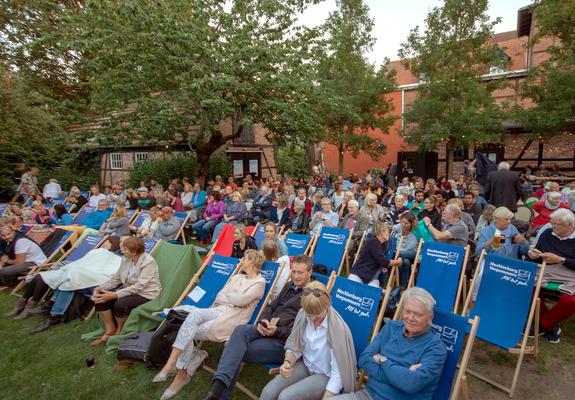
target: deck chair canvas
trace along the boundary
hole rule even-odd
[[[531,262],[513,259],[483,252],[478,263],[485,262],[475,303],[471,304],[472,296],[468,297],[463,310],[463,315],[479,316],[482,321],[477,333],[477,338],[513,353],[519,354],[510,388],[469,369],[470,374],[508,393],[512,397],[516,387],[523,359],[525,354],[537,355],[538,349],[538,325],[535,325],[535,337],[533,346],[527,346],[528,336],[539,305],[539,294],[541,287],[541,280],[535,280],[538,273],[543,277],[545,270],[545,264],[541,265],[539,272],[537,264]],[[470,287],[470,293],[479,283],[477,277],[479,273],[478,267]]]
[[[147,211],[142,211],[136,216],[131,225],[135,227],[136,228],[140,228],[144,221],[149,215],[149,212]]]
[[[179,221],[181,225],[179,230],[175,238],[176,240],[181,239],[181,240],[184,245],[186,244],[186,240],[184,232],[185,227],[190,217],[190,213],[188,212],[174,212],[174,217],[176,217]]]
[[[436,308],[434,311],[434,318],[431,327],[441,338],[445,345],[447,350],[447,357],[438,386],[433,396],[433,400],[439,400],[450,399],[455,400],[459,398],[459,393],[463,391],[463,397],[467,398],[466,372],[467,366],[471,353],[479,323],[479,316],[472,319],[465,318],[460,315]],[[462,357],[461,354],[464,347],[464,337],[469,330],[469,335]],[[461,360],[458,371],[458,364],[461,355]]]
[[[288,251],[288,256],[292,257],[297,255],[306,254],[308,250],[311,243],[311,237],[308,235],[292,233],[287,233],[284,238]]]
[[[96,208],[85,205],[86,206],[82,207],[74,217],[74,220],[75,224],[82,225],[91,213],[93,213],[96,209]]]
[[[420,241],[417,254],[411,272],[410,278],[407,287],[417,286],[425,289],[433,296],[436,301],[438,308],[455,312],[459,309],[465,277],[464,272],[468,257],[469,251],[469,246],[464,247],[448,245],[435,242],[424,242]],[[418,273],[417,283],[415,277]],[[418,259],[421,253],[421,260]]]
[[[266,282],[264,293],[262,298],[256,307],[248,324],[254,324],[259,318],[265,307],[268,303],[270,299],[271,294],[284,267],[284,266],[274,262],[270,261],[265,261],[263,265],[260,273],[264,278]]]
[[[352,333],[356,355],[357,358],[363,351],[369,343],[372,335],[372,331],[379,316],[378,309],[382,292],[380,288],[373,287],[368,285],[350,280],[344,277],[337,276],[331,289],[331,294],[332,306],[341,316],[347,324]]]
[[[344,229],[329,227],[322,227],[317,235],[312,250],[313,255],[312,257],[314,265],[319,264],[325,265],[328,269],[335,272],[339,275],[347,254],[349,244],[352,231]]]
[[[210,252],[208,255],[209,258],[210,254],[216,254],[227,257],[231,256],[233,248],[234,239],[234,226],[231,224],[226,224],[220,232],[220,234]]]
[[[251,236],[253,236],[254,239],[259,250],[260,249],[261,249],[262,244],[265,239],[265,224],[257,223]],[[281,230],[281,227],[277,225],[276,229],[276,233],[280,234]]]

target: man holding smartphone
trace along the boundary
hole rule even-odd
[[[241,325],[236,327],[224,349],[215,374],[212,380],[213,384],[209,393],[205,396],[203,400],[230,399],[242,362],[281,364],[284,358],[284,344],[292,329],[295,318],[301,307],[300,299],[303,287],[311,280],[312,268],[312,259],[306,255],[298,255],[293,258],[291,269],[291,282],[287,283],[274,301],[266,308],[257,324],[253,325]]]

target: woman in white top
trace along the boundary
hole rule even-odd
[[[152,382],[156,383],[166,381],[168,375],[177,370],[176,377],[168,389],[163,393],[161,400],[169,399],[173,397],[188,383],[199,365],[199,361],[207,357],[207,353],[196,348],[193,340],[207,340],[217,342],[228,340],[235,327],[247,323],[265,291],[265,279],[259,274],[265,257],[258,250],[247,250],[239,266],[241,272],[233,276],[218,294],[211,308],[199,308],[192,306],[179,306],[175,309],[189,311],[187,316],[179,331],[169,358],[166,364]]]
[[[275,262],[283,266],[282,273],[279,277],[273,290],[272,295],[273,300],[280,292],[287,281],[290,275],[290,259],[288,255],[280,256],[279,249],[275,241],[267,239],[262,242],[262,251],[266,261],[270,261]]]
[[[193,208],[193,188],[191,184],[187,183],[185,183],[183,188],[183,192],[181,194],[181,198],[183,207],[187,210]]]
[[[11,225],[5,225],[0,230],[0,237],[6,242],[5,249],[5,253],[0,259],[0,286],[7,286],[13,283],[18,275],[28,272],[32,266],[40,265],[46,262],[47,258],[38,244],[28,238],[16,233]]]
[[[280,374],[267,384],[263,390],[259,400],[290,400],[295,399],[318,400],[334,396],[341,392],[349,393],[354,391],[357,372],[353,340],[350,330],[342,318],[331,306],[331,299],[326,287],[321,282],[313,281],[306,285],[302,291],[301,302],[302,307],[296,317],[292,331],[285,344],[286,353],[284,361],[280,368]]]

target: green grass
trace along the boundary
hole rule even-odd
[[[141,399],[158,399],[169,384],[152,384],[151,381],[156,372],[147,370],[143,363],[138,363],[124,372],[116,372],[116,356],[105,354],[103,346],[94,348],[79,338],[82,334],[93,330],[93,326],[80,320],[60,324],[38,335],[30,335],[29,330],[40,324],[44,317],[33,317],[23,321],[18,321],[2,316],[16,303],[17,297],[4,293],[0,295],[0,333],[1,341],[0,374],[3,382],[0,391],[0,398],[15,400],[41,399],[45,400],[78,399],[86,400]],[[211,374],[201,369],[178,397],[184,399],[201,399],[211,386]],[[250,365],[242,371],[240,381],[258,395],[269,378],[267,372],[262,366]],[[209,344],[204,348],[209,352],[208,365],[215,368],[223,347],[223,344]],[[86,368],[85,359],[90,353],[95,357],[95,368]],[[248,399],[236,389],[234,399]]]

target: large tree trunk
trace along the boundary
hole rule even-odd
[[[451,179],[452,177],[453,168],[454,156],[454,146],[451,141],[450,141],[446,143],[446,178],[447,179]]]
[[[204,188],[209,171],[209,161],[211,156],[231,138],[225,136],[220,132],[216,132],[212,134],[207,142],[196,141],[190,147],[195,151],[197,163],[194,173],[194,177]]]

